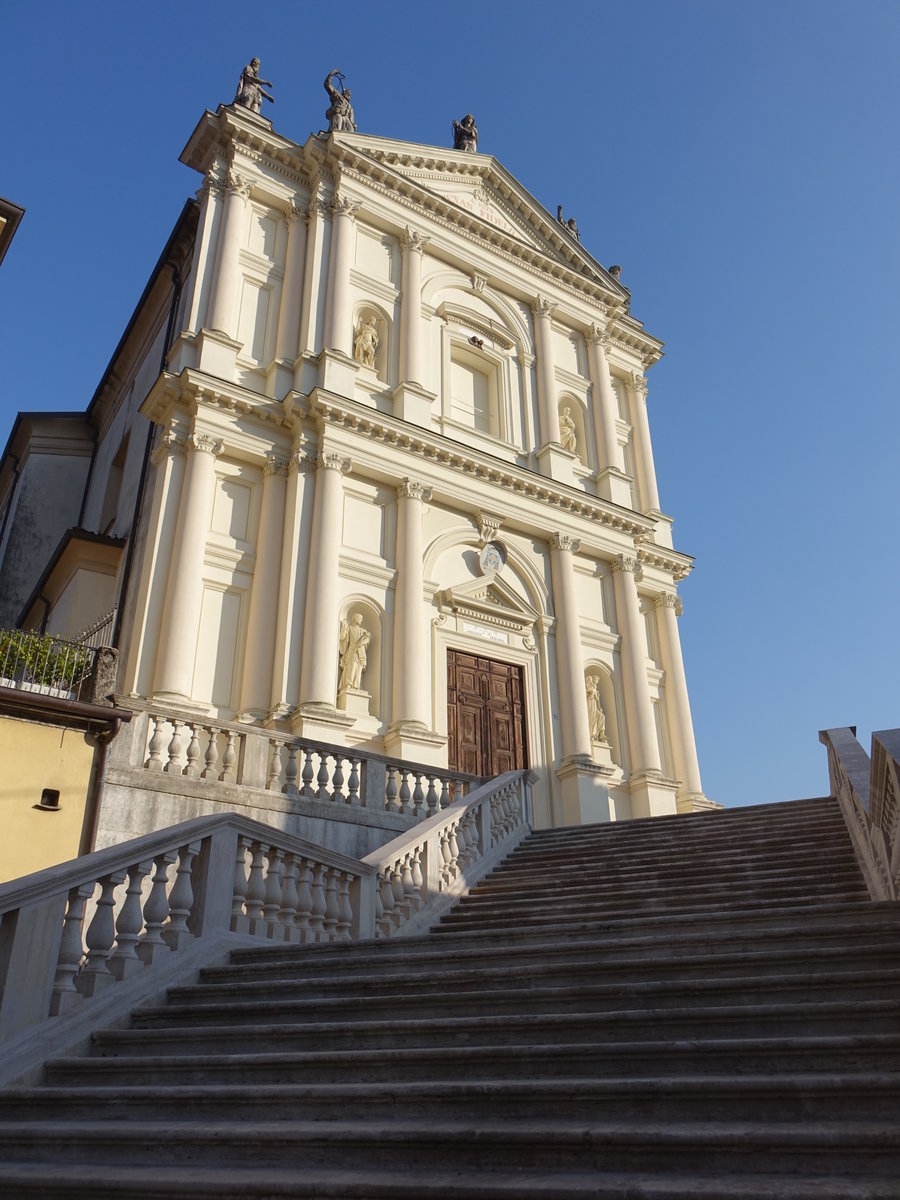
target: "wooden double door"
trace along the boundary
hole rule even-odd
[[[467,773],[488,777],[527,766],[527,749],[522,667],[448,649],[448,751],[450,768]]]

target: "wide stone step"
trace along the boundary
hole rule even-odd
[[[443,990],[477,987],[530,987],[535,981],[577,983],[657,980],[663,973],[668,981],[758,974],[762,980],[773,973],[802,975],[806,980],[835,969],[860,972],[891,971],[900,978],[900,943],[886,946],[881,942],[851,942],[835,947],[736,949],[723,946],[716,955],[703,950],[662,957],[596,951],[509,961],[501,958],[467,964],[450,955],[444,961],[404,962],[400,969],[380,971],[377,976],[380,996],[414,997],[416,987],[431,987],[439,983]],[[293,971],[270,972],[256,979],[228,977],[168,988],[168,999],[175,1003],[218,1003],[258,997],[274,999],[314,992],[317,996],[356,991],[367,994],[372,984],[372,971],[363,965],[355,972],[307,975],[299,964]]]
[[[890,1072],[900,1071],[900,1033],[828,1037],[697,1038],[671,1042],[643,1039],[636,1041],[586,1040],[576,1043],[543,1042],[527,1039],[504,1046],[488,1042],[482,1045],[454,1044],[449,1055],[445,1044],[414,1046],[397,1044],[275,1053],[233,1051],[215,1055],[171,1053],[145,1054],[117,1053],[116,1057],[79,1057],[50,1059],[46,1069],[47,1082],[56,1086],[109,1086],[132,1089],[159,1082],[168,1085],[215,1083],[337,1083],[445,1079],[450,1068],[456,1081],[503,1078],[653,1078],[668,1074],[780,1075],[785,1073]]]
[[[122,1087],[14,1088],[0,1093],[0,1120],[41,1121],[52,1111],[54,1130],[61,1121],[114,1121],[123,1117],[123,1097],[127,1097],[128,1121],[216,1120],[267,1121],[284,1112],[297,1121],[368,1119],[373,1112],[399,1120],[440,1120],[452,1112],[470,1120],[495,1118],[541,1120],[550,1112],[555,1120],[601,1121],[640,1117],[656,1121],[794,1120],[836,1121],[852,1114],[854,1120],[894,1118],[900,1097],[896,1075],[858,1072],[850,1074],[712,1075],[595,1079],[560,1074],[553,1078],[489,1078],[477,1081],[401,1079],[394,1082],[242,1083],[143,1087],[125,1092]]]
[[[894,1181],[863,1176],[858,1170],[845,1177],[813,1173],[801,1179],[794,1174],[759,1173],[740,1163],[740,1173],[713,1173],[700,1177],[688,1170],[685,1179],[639,1169],[626,1172],[605,1169],[552,1171],[490,1171],[484,1167],[416,1170],[405,1170],[396,1163],[385,1168],[349,1169],[343,1166],[273,1168],[242,1164],[196,1168],[156,1163],[150,1173],[144,1168],[118,1164],[114,1175],[94,1165],[68,1164],[60,1169],[45,1165],[14,1164],[0,1168],[0,1181],[8,1195],[25,1200],[92,1200],[96,1197],[118,1197],[130,1200],[158,1200],[169,1197],[209,1200],[270,1200],[274,1197],[321,1197],[330,1200],[506,1200],[690,1200],[898,1200]]]
[[[797,1001],[793,1003],[739,1003],[705,1006],[674,1007],[661,1011],[654,996],[650,1006],[589,1011],[509,1013],[503,1004],[494,1012],[434,1018],[411,1015],[412,1005],[405,1005],[402,1017],[347,1020],[345,1013],[310,1023],[269,1021],[228,1020],[175,1024],[161,1021],[145,1027],[99,1030],[93,1036],[94,1051],[101,1054],[135,1053],[230,1054],[238,1043],[249,1052],[282,1049],[357,1048],[436,1046],[474,1046],[519,1044],[523,1039],[569,1046],[599,1039],[621,1042],[642,1038],[657,1042],[692,1039],[780,1036],[869,1036],[873,1034],[895,1034],[900,1026],[900,999]]]
[[[430,1121],[386,1120],[380,1115],[366,1121],[244,1120],[238,1112],[233,1121],[147,1121],[52,1122],[54,1162],[154,1167],[159,1160],[195,1166],[281,1166],[303,1171],[309,1166],[389,1167],[400,1159],[407,1170],[474,1168],[489,1163],[492,1170],[688,1170],[697,1176],[750,1167],[763,1155],[767,1172],[859,1173],[864,1177],[896,1180],[900,1171],[900,1129],[895,1121],[766,1121],[674,1122],[646,1119],[613,1121],[496,1119],[472,1122],[464,1117]],[[47,1120],[8,1122],[0,1128],[0,1156],[7,1166],[47,1153]]]
[[[573,854],[599,852],[627,855],[632,850],[646,854],[651,848],[677,846],[688,852],[713,846],[732,854],[744,845],[754,850],[764,845],[768,837],[772,849],[790,852],[799,847],[832,842],[838,846],[850,842],[843,816],[838,812],[807,819],[758,820],[740,827],[730,822],[712,822],[700,827],[690,827],[683,824],[661,825],[659,821],[590,826],[581,829],[531,832],[513,851],[516,858],[537,854]]]
[[[612,1011],[650,1003],[658,1010],[690,1004],[707,1007],[733,1003],[737,997],[749,1004],[791,1003],[800,998],[819,997],[850,1002],[857,997],[889,999],[900,994],[900,970],[822,970],[814,976],[767,970],[762,964],[758,973],[694,978],[615,978],[576,983],[521,977],[514,983],[476,974],[454,988],[443,982],[437,987],[430,979],[394,994],[363,979],[358,986],[337,981],[330,995],[308,994],[308,988],[291,984],[266,996],[245,991],[220,1001],[200,987],[190,988],[184,1001],[179,990],[168,1004],[136,1007],[131,1014],[135,1025],[254,1021],[327,1021],[338,1009],[343,1016],[371,1017],[411,1009],[419,1015],[448,1016],[471,1006],[484,1011],[502,1010],[508,1013]]]

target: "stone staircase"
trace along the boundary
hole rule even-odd
[[[639,822],[533,833],[425,937],[353,944],[236,950],[229,966],[205,969],[197,983],[170,988],[167,1003],[136,1008],[129,1027],[96,1032],[90,1056],[48,1061],[45,1086],[0,1092],[0,1195],[20,1197],[444,1197],[582,1197],[657,1200],[817,1200],[900,1197],[900,905],[870,902],[836,801],[825,799]]]

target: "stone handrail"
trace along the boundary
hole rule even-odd
[[[175,709],[146,708],[146,726],[136,721],[134,736],[140,739],[129,765],[138,769],[197,780],[199,785],[236,784],[280,793],[290,798],[338,804],[421,820],[431,816],[465,796],[470,789],[484,781],[480,777],[390,757],[381,754],[314,741],[248,724],[219,722]]]
[[[530,828],[532,773],[520,770],[488,782],[360,862],[236,814],[197,818],[0,886],[0,1037],[11,1038],[52,1017],[71,1014],[99,995],[195,946],[200,940],[308,944],[391,936],[426,928],[458,894],[492,868]]]
[[[831,794],[838,799],[870,895],[873,900],[897,900],[900,895],[900,822],[897,818],[897,798],[900,793],[900,729],[872,733],[872,760],[857,740],[854,726],[820,731],[819,740],[827,749]]]

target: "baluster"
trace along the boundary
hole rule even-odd
[[[312,940],[319,942],[325,940],[323,931],[324,927],[324,917],[326,910],[326,899],[324,881],[326,867],[318,863],[313,863],[312,906],[310,917],[310,928],[312,935]]]
[[[414,773],[415,785],[413,796],[413,809],[416,819],[421,819],[423,816],[425,797],[421,782],[422,778],[417,771]]]
[[[390,935],[394,922],[394,899],[390,868],[386,867],[379,873],[380,885],[379,891],[382,905],[382,916],[380,928],[382,935],[386,937]]]
[[[300,869],[297,910],[295,919],[295,923],[300,935],[300,941],[309,942],[315,940],[314,932],[311,927],[311,916],[313,904],[312,889],[312,882],[313,874],[310,860],[303,859],[300,864]]]
[[[131,866],[128,871],[128,884],[123,905],[116,920],[116,949],[110,960],[109,969],[116,979],[121,980],[134,973],[136,969],[143,969],[144,965],[137,953],[137,946],[144,923],[141,906],[142,881],[152,867],[152,860],[147,860]]]
[[[451,871],[450,866],[452,858],[449,842],[448,830],[445,828],[441,833],[440,847],[442,862],[441,877],[441,891],[446,890],[450,883],[451,877]]]
[[[396,769],[389,764],[386,769],[386,780],[385,807],[386,811],[394,813],[397,799]]]
[[[295,921],[298,904],[298,891],[297,882],[299,871],[298,862],[292,854],[286,854],[284,861],[284,867],[281,900],[281,904],[278,915],[278,919],[283,939],[288,942],[294,940],[296,928]]]
[[[350,898],[350,892],[351,876],[349,872],[337,872],[337,878],[339,882],[339,894],[338,901],[339,913],[337,929],[337,936],[339,940],[350,940],[353,917],[352,905]]]
[[[271,757],[267,782],[267,790],[280,790],[283,767],[282,754],[282,747],[280,743],[274,741]]]
[[[333,801],[337,802],[344,799],[343,790],[344,777],[343,772],[343,759],[339,756],[335,758],[335,766],[332,778],[332,797]]]
[[[327,786],[329,779],[329,773],[327,763],[327,755],[323,752],[319,752],[319,768],[317,774],[317,780],[318,788],[316,796],[319,801],[326,802],[330,800],[330,797]]]
[[[267,925],[266,933],[269,938],[273,938],[281,906],[282,890],[283,852],[276,847],[269,846],[267,853],[267,866],[266,883],[263,907],[263,915]]]
[[[201,773],[201,778],[206,779],[218,780],[218,774],[217,766],[218,758],[218,750],[217,733],[214,726],[206,726],[204,731],[208,734],[209,738],[205,754],[205,765],[204,769]]]
[[[192,863],[200,848],[200,842],[194,842],[181,847],[178,852],[178,863],[175,880],[169,898],[169,922],[163,933],[163,938],[173,951],[177,951],[184,942],[189,942],[193,936],[188,929],[188,920],[192,913],[193,902]]]
[[[115,904],[115,891],[126,879],[126,870],[119,870],[108,874],[99,880],[101,891],[95,914],[89,925],[85,939],[88,952],[79,980],[79,988],[84,996],[91,996],[115,981],[108,967],[108,959],[115,940],[115,922],[113,912]]]
[[[187,740],[184,732],[186,727],[185,722],[175,719],[174,730],[168,749],[168,760],[164,768],[164,772],[182,775],[186,766],[185,749]]]
[[[450,866],[452,878],[456,878],[459,872],[459,846],[457,838],[457,834],[458,822],[454,822],[450,827],[448,833],[448,840],[451,857],[451,862]]]
[[[194,722],[186,727],[191,730],[191,737],[187,749],[186,755],[187,761],[184,773],[187,776],[193,778],[199,777],[200,771],[200,755],[201,751],[198,733],[198,729],[203,728]]]
[[[410,790],[408,780],[408,772],[401,767],[400,769],[401,781],[399,796],[399,808],[401,813],[408,814],[410,810]]]
[[[359,765],[361,761],[357,758],[351,758],[350,761],[351,768],[348,783],[348,792],[347,801],[349,804],[358,806],[360,802],[359,792],[360,782]]]
[[[95,885],[93,881],[70,888],[62,933],[50,1009],[51,1016],[67,1011],[73,1004],[81,1002],[82,997],[76,985],[76,977],[80,969],[83,956],[83,926],[86,901],[93,895]]]
[[[304,752],[304,763],[302,773],[302,787],[301,794],[304,799],[313,799],[315,795],[311,785],[314,775],[312,760],[312,751],[307,748]]]
[[[292,799],[299,798],[299,791],[296,782],[298,773],[297,756],[297,748],[292,743],[288,748],[288,760],[285,770],[285,782],[282,788],[282,792]]]
[[[236,762],[237,756],[235,744],[235,740],[236,736],[234,731],[227,731],[227,739],[222,762],[222,773],[220,778],[221,782],[230,783],[236,782]]]
[[[337,927],[340,915],[338,883],[337,872],[333,869],[328,869],[327,876],[326,907],[324,917],[324,940],[330,942],[337,939]]]
[[[150,894],[144,906],[144,914],[145,931],[137,948],[138,955],[146,965],[150,965],[158,954],[170,950],[162,935],[162,929],[169,912],[169,901],[167,891],[167,876],[169,867],[177,857],[176,851],[165,851],[154,858],[154,871]]]
[[[246,900],[247,915],[250,920],[250,932],[257,935],[261,932],[261,925],[264,918],[263,905],[266,891],[262,865],[265,851],[263,845],[257,841],[253,841],[250,846],[251,864],[247,887]]]
[[[435,775],[427,775],[429,785],[426,798],[427,815],[432,816],[436,814],[438,810],[438,799],[435,787]]]
[[[471,813],[466,813],[460,820],[457,835],[459,850],[459,865],[464,868],[468,866],[472,860],[472,844]]]
[[[410,907],[404,891],[401,869],[401,860],[397,860],[393,865],[391,869],[392,890],[394,899],[394,917],[398,924],[409,919],[410,913]]]
[[[421,899],[416,892],[412,871],[411,854],[407,854],[403,857],[401,868],[401,880],[406,904],[411,912],[419,909]]]
[[[376,938],[384,936],[384,931],[382,927],[384,914],[384,905],[382,899],[381,890],[380,875],[376,881],[375,896],[375,922]]]
[[[412,855],[412,873],[414,886],[422,904],[424,905],[426,899],[425,894],[425,882],[421,864],[422,856],[422,852],[421,848],[417,848]]]
[[[246,867],[246,855],[251,846],[251,839],[246,836],[239,836],[237,840],[237,851],[235,860],[233,897],[232,906],[231,931],[238,933],[246,933],[250,931],[250,924],[249,919],[244,910],[248,891],[248,883]]]
[[[145,765],[148,770],[161,772],[163,769],[162,752],[166,742],[164,730],[165,720],[154,716],[152,719],[154,724],[153,733],[149,741],[148,750],[149,756]]]

